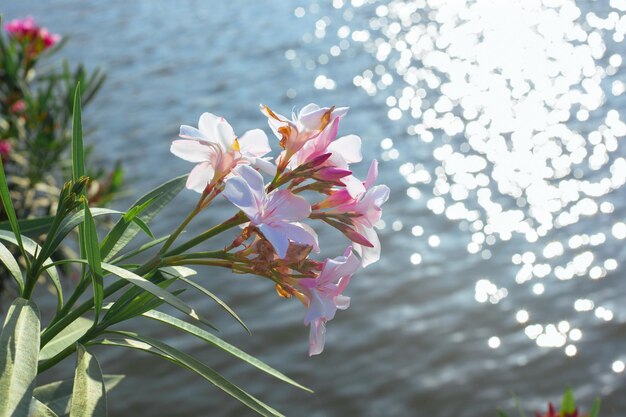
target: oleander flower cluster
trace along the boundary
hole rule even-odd
[[[33,17],[29,16],[22,19],[18,18],[10,21],[4,27],[9,36],[19,42],[27,46],[25,50],[29,58],[33,58],[37,56],[47,49],[58,43],[61,39],[60,34],[52,34],[45,28],[39,26]]]
[[[171,153],[195,165],[188,177],[186,187],[201,194],[198,207],[205,208],[220,194],[238,210],[243,219],[241,232],[225,250],[230,251],[233,271],[252,273],[272,280],[279,295],[286,298],[297,297],[306,307],[304,323],[310,327],[309,354],[316,355],[323,351],[327,322],[333,319],[337,311],[348,307],[351,299],[343,294],[355,271],[379,260],[380,243],[375,227],[382,214],[382,206],[389,198],[389,187],[377,184],[377,160],[372,161],[365,179],[359,179],[353,174],[352,167],[362,161],[361,140],[357,135],[338,136],[341,120],[348,114],[348,108],[323,107],[311,103],[287,118],[263,105],[260,110],[267,118],[269,127],[278,140],[282,152],[272,158],[270,141],[262,129],[249,130],[239,136],[224,118],[208,113],[201,114],[197,127],[180,126],[180,139],[172,142]],[[309,222],[322,222],[340,231],[348,240],[345,250],[338,256],[320,261],[310,257],[311,253],[320,253],[320,244],[316,233]]]

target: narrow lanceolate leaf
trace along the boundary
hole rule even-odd
[[[77,344],[77,365],[75,371],[75,375],[70,410],[70,417],[106,417],[107,413],[106,396],[106,392],[103,378],[100,367],[95,357],[90,354],[82,345]]]
[[[599,398],[596,398],[594,402],[591,410],[589,414],[589,417],[598,417],[599,415],[600,407],[601,403]]]
[[[100,251],[97,233],[95,223],[89,209],[88,204],[85,204],[84,210],[85,218],[84,226],[85,234],[85,247],[91,275],[94,295],[95,320],[97,323],[102,306],[104,296],[103,281],[103,272],[101,262]]]
[[[180,280],[186,283],[204,294],[210,298],[222,308],[229,314],[250,334],[251,334],[250,330],[240,317],[223,301],[217,296],[213,293],[190,279],[186,278],[191,275],[180,272],[177,268],[186,268],[184,267],[165,267],[160,269],[165,272],[170,273],[175,276]]]
[[[129,212],[142,205],[147,204],[135,217],[147,224],[183,189],[186,182],[186,176],[180,176],[169,181],[161,185],[143,196],[134,203],[129,210]],[[103,241],[101,249],[102,259],[107,262],[110,260],[136,236],[140,229],[136,222],[129,223],[122,217],[116,224]]]
[[[48,258],[43,263],[43,268],[47,267],[46,272],[50,278],[51,281],[56,290],[58,302],[57,305],[57,311],[63,306],[63,296],[61,283],[59,275],[55,267],[49,265],[53,262]],[[26,252],[34,257],[36,253],[40,253],[41,249],[38,244],[31,239],[25,236],[22,236],[24,249]],[[0,230],[0,239],[15,244],[17,244],[16,236],[11,232]]]
[[[70,410],[71,400],[74,380],[68,379],[45,384],[34,389],[34,397],[58,415],[63,416],[69,414]],[[111,392],[123,379],[125,375],[107,375],[103,375],[105,387],[107,393]]]
[[[146,243],[122,255],[111,260],[109,263],[113,264],[117,264],[123,261],[133,257],[152,248],[153,247],[160,244],[169,239],[170,235],[164,236]]]
[[[132,272],[120,267],[106,263],[102,263],[102,268],[106,271],[126,280],[148,292],[186,314],[190,317],[201,322],[214,329],[216,329],[214,325],[207,320],[201,317],[193,308],[189,306],[176,296],[138,275]]]
[[[48,407],[37,399],[33,397],[30,406],[29,417],[58,417],[58,415]]]
[[[561,410],[561,415],[570,414],[574,414],[576,407],[573,393],[570,387],[567,387],[562,399]]]
[[[18,220],[18,224],[22,234],[28,236],[32,237],[36,237],[46,232],[52,224],[54,220],[55,216],[46,216],[35,218]],[[13,230],[9,221],[4,221],[0,223],[0,229],[5,230]]]
[[[72,128],[72,144],[71,148],[72,170],[72,178],[75,182],[80,178],[85,175],[84,154],[84,149],[82,133],[81,105],[80,100],[80,83],[78,83],[75,90],[73,107]]]
[[[16,242],[28,264],[29,263],[22,241],[22,237],[9,191],[8,185],[6,179],[3,165],[0,158],[0,198],[1,198],[3,207],[13,232],[16,237]]]
[[[282,381],[309,392],[313,392],[312,391],[293,380],[279,371],[266,364],[260,360],[250,355],[210,333],[196,326],[164,313],[155,310],[143,313],[143,316],[162,322],[180,330],[184,331],[209,343],[214,346],[253,366],[266,373]]]
[[[0,337],[0,417],[28,417],[37,369],[37,364],[40,334],[40,321],[39,312],[35,304],[22,298],[17,298],[10,307]]]
[[[79,317],[66,327],[39,351],[39,361],[47,360],[53,357],[78,341],[94,324],[93,320],[83,317]]]
[[[22,275],[21,270],[18,263],[9,250],[4,244],[0,243],[0,260],[5,266],[11,275],[16,281],[21,293],[23,290],[24,284]]]
[[[104,344],[130,347],[147,351],[156,354],[196,373],[212,383],[219,388],[262,416],[273,417],[284,417],[282,414],[249,394],[225,378],[220,374],[211,368],[189,355],[155,339],[129,332],[108,332],[123,337],[120,339],[106,339],[100,343]],[[131,342],[129,343],[130,338],[148,345],[154,349],[146,349]]]

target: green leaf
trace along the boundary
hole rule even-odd
[[[229,314],[250,334],[252,333],[247,326],[239,316],[223,301],[213,293],[195,282],[187,278],[188,276],[196,274],[194,270],[189,268],[176,266],[160,268],[160,270],[171,274],[209,297]],[[193,274],[189,274],[186,270],[193,271]],[[181,268],[185,268],[185,270],[181,270]]]
[[[35,378],[37,374],[37,363],[40,335],[40,316],[36,305],[28,300],[17,298],[10,307],[0,336],[0,417],[28,417],[30,404],[33,393]]]
[[[143,196],[134,203],[129,210],[130,212],[136,207],[149,203],[136,218],[140,219],[147,224],[183,189],[186,181],[186,176],[180,176],[169,181],[161,185]],[[124,219],[120,219],[102,242],[101,251],[103,260],[108,262],[134,238],[141,228],[135,223],[128,224]]]
[[[24,283],[22,275],[21,270],[17,261],[9,250],[4,244],[0,243],[0,261],[5,265],[11,276],[13,276],[17,283],[21,293],[24,287]]]
[[[508,414],[502,410],[498,409],[497,411],[498,413],[498,417],[508,417]]]
[[[44,404],[35,398],[33,397],[31,401],[30,406],[29,417],[57,417],[59,416]]]
[[[77,181],[85,175],[84,147],[83,143],[82,132],[81,107],[80,98],[80,83],[77,83],[74,96],[72,124],[72,145],[71,149],[72,169],[72,180]]]
[[[598,417],[599,415],[600,410],[601,402],[599,398],[596,398],[594,401],[589,417]]]
[[[70,411],[71,399],[74,381],[70,379],[57,381],[35,388],[34,393],[34,397],[44,404],[60,416],[66,416]],[[103,375],[106,392],[111,392],[123,379],[125,375],[107,375]]]
[[[570,387],[567,387],[563,396],[562,401],[561,408],[560,412],[561,416],[565,416],[566,414],[570,414],[574,413],[575,409],[576,409],[574,397],[573,393]]]
[[[216,347],[241,360],[282,381],[306,391],[313,392],[309,388],[305,387],[282,373],[254,357],[210,333],[196,326],[164,313],[155,310],[143,313],[143,316],[162,322],[180,330],[184,331],[207,342]]]
[[[95,322],[97,323],[101,309],[104,297],[103,278],[103,272],[101,262],[100,251],[95,223],[89,209],[88,204],[84,204],[84,208],[85,222],[84,221],[86,255],[88,260],[94,293]]]
[[[93,320],[83,317],[79,317],[72,322],[43,347],[39,353],[39,361],[47,360],[53,357],[78,341],[94,324]]]
[[[129,332],[114,331],[109,333],[122,336],[122,340],[112,340],[106,339],[98,343],[111,345],[124,346],[147,351],[156,354],[196,373],[206,379],[225,392],[235,398],[248,407],[261,415],[270,417],[274,416],[285,417],[279,412],[257,399],[229,381],[214,370],[191,356],[155,339]],[[128,341],[129,338],[144,343],[139,345]],[[145,344],[155,349],[146,349]]]
[[[182,312],[195,319],[214,329],[216,329],[214,325],[207,320],[203,318],[191,307],[174,295],[142,277],[132,272],[117,266],[105,263],[102,264],[103,269],[141,288],[174,307]]]
[[[103,378],[100,367],[95,357],[90,354],[81,344],[77,344],[77,364],[76,368],[70,410],[70,417],[107,417],[106,392]]]
[[[165,302],[160,299],[156,298],[150,293],[145,291],[139,287],[133,286],[107,308],[107,312],[102,320],[103,326],[109,327],[113,324],[128,320],[141,314],[145,311],[158,307]],[[152,279],[155,284],[164,289],[168,288],[172,283],[176,281],[176,278],[172,278],[161,282],[156,282]],[[173,291],[172,295],[178,295],[182,291]]]
[[[18,220],[18,224],[22,234],[31,237],[36,237],[46,232],[52,224],[54,220],[55,216],[47,216],[35,218]],[[5,230],[12,230],[10,222],[4,221],[0,223],[0,229]]]
[[[57,310],[61,310],[63,303],[63,296],[60,278],[55,267],[49,265],[53,262],[48,258],[43,262],[43,266],[46,267],[46,272],[57,292]],[[22,236],[25,251],[33,256],[37,253],[40,253],[41,249],[38,244],[31,239],[25,236]],[[17,240],[13,233],[8,231],[0,230],[0,239],[17,245]]]
[[[0,198],[12,230],[16,238],[16,242],[28,265],[29,262],[22,241],[22,235],[18,224],[16,215],[10,195],[8,186],[5,175],[3,164],[0,157]]]
[[[80,226],[84,223],[85,217],[85,213],[83,209],[66,218],[62,222],[57,233],[51,241],[44,244],[44,248],[46,251],[47,256],[51,256],[56,249],[63,241],[68,234],[78,226]],[[124,213],[116,210],[101,208],[93,208],[89,211],[94,218],[100,216],[114,214],[119,214],[123,215]]]
[[[171,235],[167,235],[160,238],[151,241],[139,246],[135,249],[124,254],[114,259],[110,260],[110,264],[117,264],[150,249],[155,246],[167,240]]]

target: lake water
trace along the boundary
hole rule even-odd
[[[257,106],[262,102],[283,113],[311,102],[352,107],[340,130],[362,136],[366,158],[380,158],[382,181],[393,188],[380,229],[383,251],[382,261],[360,272],[350,284],[351,307],[329,324],[326,351],[319,357],[307,358],[307,329],[302,325],[303,309],[299,302],[279,299],[268,282],[213,270],[199,271],[202,282],[231,304],[253,331],[250,337],[212,304],[190,293],[187,297],[222,328],[220,335],[317,391],[310,396],[268,378],[193,339],[142,321],[129,325],[206,360],[218,370],[289,416],[489,416],[499,406],[513,410],[513,393],[533,410],[558,399],[566,385],[572,385],[581,404],[590,405],[596,394],[603,397],[603,417],[626,414],[626,323],[625,240],[626,182],[623,111],[626,103],[623,62],[626,27],[626,0],[571,1],[409,1],[257,2],[149,1],[8,0],[1,7],[5,19],[31,14],[51,30],[72,37],[63,54],[74,62],[105,68],[109,78],[101,94],[85,113],[86,124],[98,128],[88,137],[102,163],[123,160],[130,189],[140,193],[191,168],[167,151],[181,124],[195,124],[200,113],[208,111],[225,116],[239,133],[265,124]],[[153,357],[114,348],[95,351],[105,372],[130,375],[110,396],[111,415],[189,416],[239,416],[251,413],[198,377]],[[197,195],[184,191],[175,204],[154,223],[154,232],[167,234],[194,204]],[[199,229],[229,216],[231,207],[220,201],[194,225]],[[322,231],[325,255],[337,254],[345,243]],[[122,209],[134,199],[129,195],[115,204]]]

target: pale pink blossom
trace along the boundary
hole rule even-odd
[[[358,193],[356,197],[352,197],[346,188],[342,188],[335,191],[326,199],[317,205],[317,207],[324,208],[331,208],[330,213],[338,213],[336,214],[348,213],[356,216],[350,218],[353,226],[354,230],[372,244],[371,248],[370,246],[359,244],[355,244],[355,251],[361,256],[363,267],[367,266],[379,260],[380,256],[380,242],[374,226],[381,219],[382,213],[382,205],[388,200],[390,189],[385,185],[375,185],[378,174],[377,165],[377,161],[373,160],[366,179],[363,183],[364,192]]]
[[[301,109],[298,114],[292,114],[292,120],[274,112],[266,106],[261,107],[262,112],[268,117],[268,122],[271,129],[280,140],[280,144],[284,149],[279,159],[279,170],[284,170],[287,166],[290,160],[306,143],[320,135],[325,134],[330,141],[334,140],[337,132],[338,121],[347,113],[348,108],[322,108],[315,104],[311,103]]]
[[[203,113],[200,117],[197,128],[185,125],[181,126],[179,136],[184,139],[173,141],[171,148],[173,154],[183,159],[197,164],[190,173],[187,182],[187,188],[202,193],[209,184],[214,185],[223,179],[239,164],[251,164],[265,168],[270,163],[262,157],[270,151],[267,137],[263,131],[256,129],[248,131],[239,138],[237,138],[232,127],[224,118],[216,116],[210,113]]]
[[[286,256],[290,241],[297,243],[311,246],[315,251],[319,251],[317,236],[310,226],[298,222],[310,216],[311,208],[307,200],[284,189],[272,191],[268,194],[265,189],[263,178],[256,170],[249,166],[242,165],[233,170],[233,175],[226,180],[223,195],[232,203],[244,212],[249,219],[251,225],[255,226],[272,245],[280,259]]]
[[[342,256],[326,260],[319,275],[315,278],[307,278],[299,279],[297,285],[305,297],[308,309],[304,319],[305,325],[310,325],[309,356],[319,354],[323,351],[325,339],[325,326],[327,322],[333,319],[338,309],[348,309],[350,302],[350,298],[342,294],[349,282],[351,277],[359,267],[360,263],[353,253],[352,248],[348,247]]]

